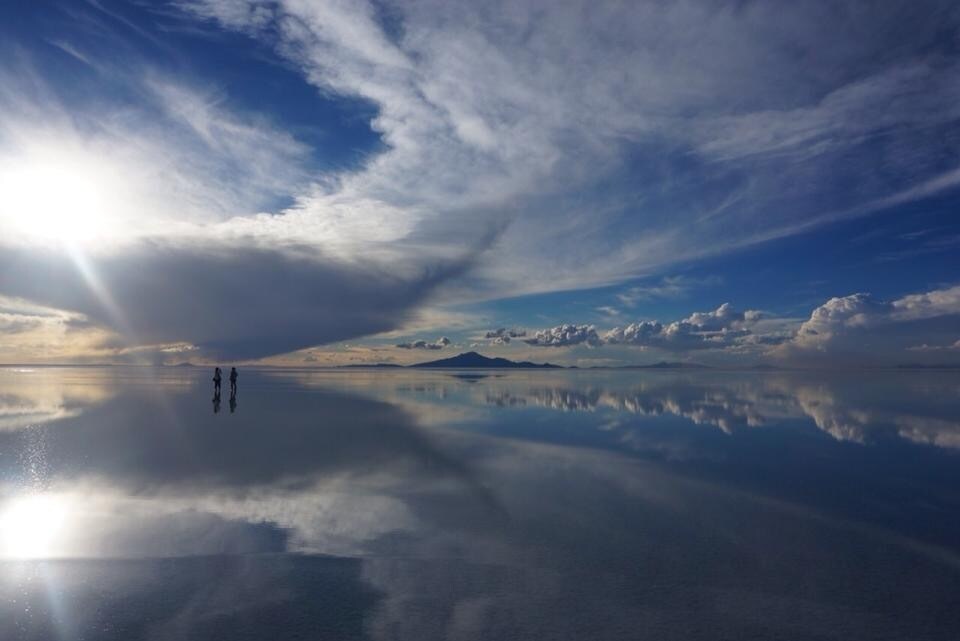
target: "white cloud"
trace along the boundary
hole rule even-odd
[[[893,311],[891,316],[894,321],[909,321],[947,315],[960,315],[960,285],[924,293],[907,295],[892,302]]]
[[[600,306],[594,309],[608,317],[617,317],[621,315],[621,311],[613,306]]]
[[[665,266],[773,238],[831,219],[823,211],[861,211],[930,196],[956,185],[956,176],[936,164],[953,150],[947,131],[960,117],[955,65],[936,56],[943,32],[960,22],[955,6],[916,13],[898,5],[754,4],[734,10],[702,2],[656,4],[554,3],[547,9],[524,3],[406,3],[391,11],[390,28],[373,2],[209,0],[184,6],[185,11],[268,42],[320,92],[369,101],[377,110],[369,126],[384,142],[384,151],[349,170],[311,176],[307,146],[261,115],[241,109],[213,86],[162,76],[139,61],[111,63],[109,73],[136,100],[121,104],[62,104],[53,90],[6,61],[0,89],[0,167],[43,168],[53,153],[86,178],[108,205],[102,225],[122,248],[91,248],[91,259],[136,338],[147,344],[187,343],[258,354],[398,328],[429,298],[435,304],[618,283],[663,270]],[[123,330],[80,278],[65,278],[77,291],[53,288],[45,277],[27,285],[3,278],[15,264],[29,264],[20,217],[2,217],[5,245],[0,283],[10,293],[83,314],[115,331]],[[743,329],[708,330],[688,320],[664,326],[664,345],[729,345]],[[680,295],[687,283],[666,280],[631,297]],[[137,264],[137,253],[158,272],[153,279],[109,272]],[[292,310],[294,331],[277,338],[275,311]],[[65,270],[68,265],[41,254],[35,272]],[[167,271],[186,278],[185,292],[168,291]],[[305,280],[285,287],[275,269],[289,269]],[[900,48],[891,53],[887,35],[903,33]],[[89,67],[106,68],[91,52],[81,52]],[[182,263],[207,271],[198,278],[179,269]],[[882,132],[886,154],[867,146]],[[144,315],[135,309],[144,299],[155,301]],[[349,296],[336,280],[357,285]],[[343,316],[328,312],[334,297]]]
[[[203,91],[145,68],[116,71],[129,90],[143,97],[143,103],[89,106],[65,104],[48,84],[24,68],[0,68],[0,181],[6,186],[0,197],[0,228],[5,234],[5,243],[59,240],[58,229],[45,229],[27,219],[29,214],[54,227],[67,225],[70,233],[96,223],[98,232],[90,237],[92,250],[146,236],[220,236],[210,224],[261,211],[279,199],[294,196],[308,185],[305,163],[310,150],[261,116],[232,111],[215,92]],[[16,184],[34,185],[22,193],[9,189]],[[56,199],[43,192],[43,188],[60,195]],[[84,196],[91,206],[80,208]]]
[[[709,154],[728,158],[759,154],[785,154],[815,155],[826,153],[838,146],[848,146],[851,139],[859,138],[888,126],[923,127],[960,118],[960,106],[950,103],[950,96],[956,97],[960,88],[944,74],[956,74],[956,68],[948,64],[946,68],[928,62],[915,62],[889,68],[843,86],[825,96],[814,105],[790,109],[775,109],[734,116],[724,116],[709,124],[702,150]]]
[[[661,299],[677,299],[686,296],[690,291],[719,283],[720,279],[715,277],[699,278],[678,275],[664,277],[655,284],[634,286],[616,295],[618,299],[626,307],[635,307],[638,303]]]
[[[960,338],[952,344],[948,345],[930,345],[924,344],[908,347],[907,349],[911,351],[917,351],[924,352],[931,351],[956,350],[960,351]]]
[[[478,251],[461,244],[454,250],[395,251],[391,246],[357,255],[344,252],[336,234],[358,219],[371,223],[371,211],[388,220],[394,212],[374,199],[345,201],[342,191],[331,196],[325,220],[294,209],[284,215],[260,213],[279,197],[288,198],[324,187],[307,184],[307,148],[260,115],[233,110],[214,89],[202,91],[182,81],[162,77],[136,59],[126,67],[109,67],[111,78],[140,99],[136,104],[65,105],[47,82],[24,69],[0,68],[0,292],[83,318],[99,328],[97,340],[110,340],[112,350],[189,343],[208,353],[241,358],[258,357],[351,337],[391,330],[411,319],[413,311],[440,282],[463,272]],[[18,346],[2,345],[4,354],[23,354],[29,345]],[[370,237],[371,244],[396,237],[389,233]],[[278,331],[278,310],[284,311],[284,328]],[[30,339],[29,348],[43,343]]]
[[[531,338],[522,339],[526,344],[538,347],[566,347],[581,344],[585,344],[592,347],[601,345],[602,341],[593,325],[581,325],[563,324],[552,328],[536,331]]]
[[[896,193],[919,199],[951,186],[953,182],[918,183],[917,164],[948,150],[948,142],[935,134],[918,138],[918,125],[948,126],[960,117],[953,66],[911,55],[893,58],[883,34],[894,28],[909,35],[903,51],[929,49],[959,16],[947,7],[911,17],[908,31],[897,3],[860,9],[816,2],[777,7],[756,4],[733,11],[702,2],[655,4],[554,3],[546,10],[524,3],[410,3],[392,7],[389,30],[373,3],[209,0],[186,9],[269,41],[323,91],[361,97],[377,104],[378,114],[371,124],[389,147],[359,171],[338,177],[332,188],[316,189],[289,212],[324,231],[324,241],[349,251],[379,251],[383,241],[449,248],[452,237],[485,233],[493,226],[504,231],[474,269],[470,286],[450,290],[447,295],[470,299],[616,283],[661,269],[665,265],[793,233],[813,221],[827,222],[824,209],[876,208]],[[623,171],[625,157],[657,156],[657,163],[632,162],[630,179],[583,199],[593,186]],[[910,144],[911,154],[886,154],[881,160],[864,145],[880,131],[891,146]],[[667,281],[638,296],[677,295],[682,286]],[[834,189],[841,174],[864,186],[856,193]],[[895,168],[907,178],[888,180]]]
[[[761,313],[753,310],[738,313],[729,303],[725,303],[712,312],[694,312],[687,318],[667,324],[663,324],[657,321],[643,321],[622,327],[616,327],[604,334],[604,341],[610,344],[617,344],[659,348],[671,351],[684,351],[694,349],[715,349],[726,348],[742,342],[751,335],[751,330],[761,319]]]
[[[444,336],[433,342],[429,342],[421,339],[410,342],[397,344],[396,347],[406,349],[414,349],[439,350],[451,344],[450,339]]]
[[[484,334],[484,338],[490,341],[490,344],[497,345],[505,345],[510,343],[513,338],[521,338],[527,335],[526,331],[521,329],[509,329],[502,327],[495,330],[488,331]]]
[[[529,333],[525,330],[498,328],[482,335],[490,346],[509,346],[515,355],[520,341],[531,347],[607,346],[612,357],[607,363],[631,362],[629,348],[649,349],[676,354],[709,351],[709,362],[715,363],[771,361],[789,365],[863,364],[892,365],[916,363],[943,364],[960,351],[957,329],[960,325],[960,285],[924,293],[911,294],[892,301],[883,301],[862,293],[831,299],[813,310],[808,319],[780,317],[756,310],[738,311],[729,302],[707,312],[694,312],[676,321],[643,320],[603,330],[589,324],[565,324],[532,332],[521,341],[514,340]],[[820,354],[824,359],[811,359]]]
[[[952,343],[960,326],[960,285],[923,293],[913,294],[891,301],[881,300],[867,293],[859,293],[830,299],[812,312],[810,318],[801,325],[795,338],[780,351],[781,355],[795,357],[842,354],[868,360],[888,359],[902,356],[908,351],[933,353],[939,350],[917,348],[917,345]]]

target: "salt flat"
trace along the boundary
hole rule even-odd
[[[841,373],[701,371],[488,372],[244,370],[234,404],[224,394],[216,410],[206,368],[0,368],[0,636],[4,639],[483,638],[656,639],[955,639],[960,621],[954,602],[960,583],[960,374],[948,372]]]

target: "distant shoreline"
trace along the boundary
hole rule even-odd
[[[387,363],[355,364],[319,366],[301,365],[278,365],[260,364],[240,365],[246,370],[304,371],[414,371],[418,370],[457,371],[475,370],[484,371],[514,371],[521,370],[577,372],[606,371],[624,371],[745,372],[926,372],[960,371],[960,366],[945,364],[902,364],[872,367],[787,367],[762,364],[741,366],[707,365],[696,363],[660,361],[655,363],[612,366],[595,366],[585,367],[557,365],[547,362],[514,361],[499,357],[491,358],[475,352],[467,352],[449,358],[406,365]],[[0,369],[119,368],[205,369],[214,364],[195,364],[186,362],[170,365],[123,363],[16,363],[0,364]]]

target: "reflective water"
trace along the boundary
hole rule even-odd
[[[0,639],[633,639],[960,639],[960,373],[815,374],[718,372],[489,372],[242,371],[238,398],[214,403],[207,370],[126,368],[0,369]]]

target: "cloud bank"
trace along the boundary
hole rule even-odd
[[[531,338],[526,338],[522,341],[528,345],[539,347],[566,347],[581,344],[589,346],[598,346],[603,343],[601,339],[593,325],[578,325],[564,324],[552,328],[536,331]]]
[[[619,344],[646,347],[656,347],[671,351],[684,351],[694,349],[718,349],[728,347],[743,341],[747,337],[752,335],[751,329],[762,317],[760,312],[752,310],[744,312],[736,312],[728,302],[710,312],[696,312],[687,318],[664,325],[657,321],[644,321],[612,329],[604,335],[604,341],[610,344]]]
[[[680,355],[708,350],[719,354],[804,365],[955,364],[960,362],[960,285],[946,288],[908,295],[889,301],[881,300],[869,294],[859,293],[831,299],[814,309],[807,320],[779,318],[757,310],[738,311],[728,302],[708,312],[695,312],[677,321],[642,320],[600,332],[592,325],[566,324],[533,332],[533,337],[524,342],[539,347],[569,347],[580,345],[651,349]]]
[[[822,362],[842,357],[872,360],[888,360],[894,355],[906,358],[912,353],[922,362],[937,357],[936,350],[918,350],[919,341],[944,346],[954,344],[960,334],[960,285],[923,293],[913,294],[889,301],[880,300],[870,294],[860,293],[830,299],[812,312],[810,318],[801,325],[795,337],[777,352],[782,356]],[[941,357],[950,358],[951,354],[945,350]]]
[[[501,327],[495,330],[487,331],[484,336],[492,345],[505,345],[510,343],[512,339],[526,337],[526,331],[519,329],[509,329]]]

